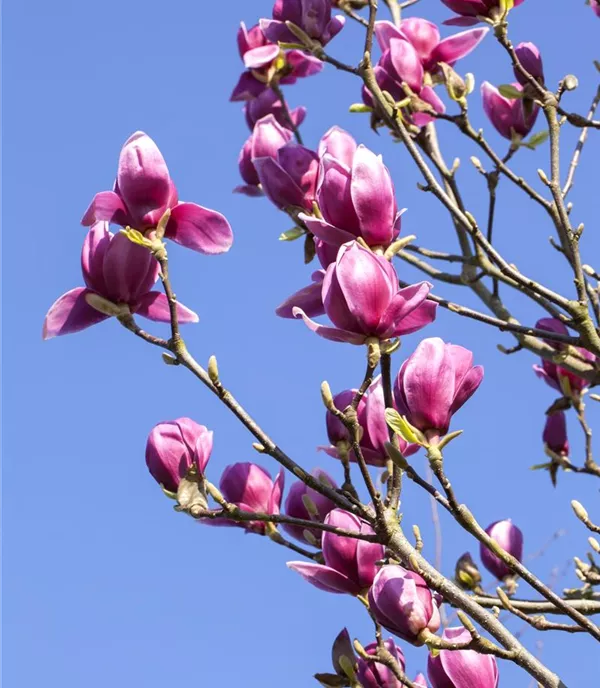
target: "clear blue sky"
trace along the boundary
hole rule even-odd
[[[266,201],[231,194],[238,182],[237,154],[248,133],[239,106],[227,101],[241,68],[234,37],[240,19],[250,24],[270,12],[270,0],[217,2],[137,0],[4,2],[3,243],[4,684],[7,688],[139,686],[157,688],[181,681],[197,686],[306,687],[315,671],[328,671],[331,642],[344,624],[365,644],[372,639],[371,626],[357,601],[316,591],[285,567],[287,551],[237,529],[209,529],[175,513],[145,469],[144,452],[146,434],[157,421],[187,415],[215,430],[215,446],[208,473],[215,479],[229,462],[255,460],[275,472],[274,462],[254,454],[249,435],[186,371],[162,365],[159,353],[110,321],[80,334],[42,343],[41,328],[45,311],[59,294],[81,283],[79,255],[85,232],[78,222],[94,193],[111,185],[121,144],[134,130],[145,129],[161,147],[182,197],[226,212],[236,234],[232,251],[211,259],[174,247],[170,250],[173,278],[179,298],[200,313],[200,324],[186,327],[187,344],[201,362],[216,353],[224,382],[286,450],[308,468],[320,465],[339,477],[339,467],[314,448],[326,440],[318,384],[326,378],[334,390],[357,385],[363,370],[361,349],[319,340],[300,323],[277,319],[272,311],[287,295],[307,282],[310,270],[302,265],[300,244],[281,244],[276,237],[291,224]],[[513,344],[509,336],[443,312],[426,332],[472,348],[487,372],[481,389],[454,420],[466,432],[448,451],[448,469],[458,492],[484,524],[511,516],[524,532],[527,552],[534,553],[561,527],[569,532],[531,565],[543,579],[585,550],[587,533],[571,515],[569,499],[580,498],[598,517],[598,491],[591,478],[561,475],[558,488],[527,467],[543,460],[540,433],[553,392],[533,376],[531,354],[504,357],[495,346]],[[449,218],[432,198],[416,190],[418,176],[401,147],[369,131],[367,117],[347,114],[348,105],[361,99],[353,77],[328,70],[287,90],[290,103],[309,107],[303,135],[310,146],[336,122],[383,156],[394,176],[400,206],[408,206],[403,233],[416,233],[422,246],[455,249]],[[599,57],[600,22],[582,0],[564,3],[529,0],[513,13],[512,36],[539,44],[552,83],[567,73],[577,73],[583,86],[568,98],[569,107],[584,112],[596,87],[592,59]],[[497,227],[498,245],[520,268],[553,285],[569,287],[569,274],[546,238],[552,232],[543,214],[502,182]],[[596,685],[600,661],[591,640],[544,634],[542,656],[571,687]],[[589,263],[596,259],[598,136],[591,135],[573,194],[575,220],[587,222],[583,243]],[[480,218],[486,210],[483,183],[467,161],[476,151],[458,140],[451,128],[441,128],[446,157],[462,156],[461,180],[469,208]],[[490,36],[459,68],[496,83],[511,81],[511,70]],[[425,553],[434,556],[427,496],[407,485],[403,503],[405,524],[419,523],[425,536]],[[444,519],[444,569],[449,574],[457,557],[474,545]],[[360,52],[360,31],[352,25],[330,44],[331,54],[356,62]],[[547,163],[542,152],[521,151],[514,167],[530,176]],[[424,0],[409,13],[440,21],[450,15],[438,0]],[[477,91],[471,98],[473,119],[503,151],[504,144],[483,119]],[[501,687],[528,686],[528,677],[502,664]],[[531,324],[540,314],[525,301],[507,297],[518,317]],[[408,648],[409,675],[425,668],[425,651]],[[437,285],[436,292],[473,306],[476,302],[460,290]],[[417,345],[419,335],[408,336],[393,368]],[[568,417],[575,458],[581,457],[581,437]],[[589,403],[590,421],[598,422],[600,409]],[[523,642],[535,649],[536,635],[528,630]],[[556,585],[576,585],[571,572]],[[571,151],[575,139],[569,131],[564,151]],[[416,274],[401,266],[405,279]]]

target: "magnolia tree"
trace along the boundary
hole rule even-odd
[[[343,628],[332,643],[332,667],[314,667],[322,686],[378,687],[495,688],[506,663],[514,663],[539,686],[558,688],[566,684],[510,631],[506,621],[516,617],[540,632],[581,633],[600,641],[594,615],[600,613],[600,569],[590,552],[587,562],[575,557],[575,571],[582,584],[559,595],[523,564],[523,533],[510,519],[482,525],[453,487],[443,457],[448,444],[461,442],[452,417],[474,396],[485,374],[470,349],[426,335],[439,307],[511,334],[517,342],[506,354],[526,349],[539,359],[533,370],[554,392],[543,435],[548,460],[543,466],[554,484],[563,470],[600,478],[600,466],[594,460],[585,404],[589,389],[600,382],[600,275],[581,257],[579,244],[583,229],[568,199],[586,137],[600,126],[595,118],[599,89],[586,115],[570,111],[567,96],[579,85],[573,75],[545,77],[541,53],[532,42],[513,43],[508,22],[523,0],[441,0],[450,10],[445,25],[470,28],[443,30],[423,17],[403,15],[416,1],[339,0],[276,0],[271,16],[238,31],[237,41],[244,68],[230,99],[242,102],[250,135],[239,154],[240,193],[272,203],[295,224],[279,238],[303,241],[305,263],[319,263],[308,284],[287,298],[275,312],[329,341],[333,357],[337,347],[351,345],[364,350],[364,371],[356,372],[356,387],[334,393],[324,381],[321,390],[329,444],[321,455],[344,468],[340,485],[322,468],[310,473],[269,437],[222,382],[214,355],[204,368],[186,347],[180,326],[198,321],[197,314],[176,298],[168,258],[169,240],[209,256],[229,251],[234,236],[226,218],[215,210],[180,200],[161,151],[147,133],[136,132],[123,144],[112,189],[96,193],[81,221],[88,230],[81,255],[83,284],[60,296],[44,320],[44,339],[74,333],[111,318],[145,342],[162,350],[165,364],[187,368],[255,437],[254,449],[282,465],[275,479],[258,463],[235,463],[215,477],[209,467],[214,433],[187,416],[157,424],[149,433],[146,449],[147,468],[178,511],[207,524],[238,527],[292,550],[298,557],[287,566],[321,591],[357,598],[374,625],[372,641],[364,646]],[[328,67],[352,74],[363,97],[350,110],[366,114],[372,127],[405,147],[422,178],[422,190],[447,211],[458,249],[454,255],[415,244],[415,235],[401,234],[402,210],[398,209],[392,177],[380,156],[334,125],[313,149],[304,144],[301,131],[306,108],[288,106],[283,89]],[[513,185],[544,211],[554,245],[573,275],[561,294],[522,272],[496,246],[492,235],[498,182]],[[480,561],[498,582],[495,590],[484,592],[478,567],[469,553],[460,557],[453,572],[442,571],[424,556],[420,530],[405,531],[400,501],[405,480],[412,481],[480,545]],[[459,163],[446,164],[436,132],[440,120],[465,146],[490,201],[486,218],[475,217],[461,193]],[[514,74],[515,82],[498,86],[484,81],[475,93],[473,74],[461,75],[459,62],[484,40],[499,43]],[[454,304],[433,293],[431,282],[404,283],[402,260],[419,269],[435,283],[461,285],[481,300],[481,311]],[[539,147],[548,160],[538,174],[545,190],[513,172],[510,161],[524,150]],[[360,23],[365,36],[352,64],[334,57],[348,21]],[[501,295],[512,291],[534,303],[542,317],[533,324],[521,324],[508,310]],[[481,96],[488,120],[507,144],[496,149],[471,121],[468,103]],[[570,455],[565,416],[575,417],[585,437],[585,455]],[[402,646],[426,646],[426,677],[405,664]],[[171,324],[168,340],[142,328],[141,318]],[[574,500],[572,507],[584,530],[600,532],[582,504]],[[580,135],[574,153],[561,151],[561,132],[573,127]],[[402,361],[399,345],[406,336],[418,342],[413,355]],[[426,455],[430,474],[421,476],[412,459],[417,452]],[[293,482],[284,500],[285,472]],[[600,15],[600,4],[592,0],[590,14]],[[438,268],[443,262],[457,267],[452,273]],[[600,553],[600,543],[591,536],[590,547]],[[529,594],[515,596],[518,582]],[[531,135],[536,119],[545,128]]]

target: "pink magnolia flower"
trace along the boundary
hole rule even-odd
[[[431,287],[426,281],[399,290],[397,275],[391,263],[381,256],[373,253],[356,242],[349,242],[340,248],[336,262],[328,267],[323,282],[322,297],[325,310],[335,327],[321,325],[311,320],[301,308],[294,307],[293,315],[302,317],[306,325],[319,336],[333,341],[346,342],[358,345],[363,344],[371,337],[386,340],[416,331],[435,320],[436,304],[426,300]]]
[[[519,561],[522,561],[523,553],[523,535],[521,530],[511,522],[511,519],[495,522],[486,528],[486,532],[503,549],[514,557]],[[483,544],[480,545],[480,555],[482,563],[487,570],[499,580],[502,580],[508,576],[512,576],[512,571],[498,556],[494,554]]]
[[[590,0],[590,5],[593,11],[597,17],[600,17],[600,1],[598,0]]]
[[[341,31],[345,22],[345,17],[341,15],[331,16],[331,0],[275,0],[272,13],[273,20],[261,19],[260,24],[261,28],[268,39],[274,42],[298,43],[298,37],[287,28],[286,22],[291,22],[300,28],[312,39],[317,41],[324,46],[336,35]]]
[[[357,420],[363,431],[360,441],[360,445],[364,459],[367,464],[380,467],[385,466],[388,459],[384,444],[389,440],[389,432],[385,419],[385,404],[381,377],[377,377],[360,401],[357,408]],[[319,447],[335,459],[340,459],[340,443],[348,444],[350,440],[347,428],[332,412],[326,410],[326,423],[328,438],[332,446],[327,447]],[[351,405],[357,390],[346,390],[334,396],[334,405],[341,411]],[[403,438],[398,438],[400,450],[404,456],[409,456],[418,451],[419,445],[407,443]],[[348,455],[351,462],[356,462],[356,456],[351,447]]]
[[[328,498],[310,487],[298,479],[291,487],[285,503],[285,513],[289,516],[301,519],[323,522],[327,515],[335,508],[335,504]],[[312,544],[321,542],[322,531],[316,528],[308,529],[313,539],[306,539],[304,528],[288,524],[283,524],[283,529],[294,538]],[[331,487],[336,488],[336,483],[326,472],[320,469],[315,469],[311,474],[318,479],[324,479]],[[307,507],[307,501],[316,507],[317,514],[312,513]]]
[[[97,193],[82,219],[82,224],[87,227],[99,221],[108,221],[125,227],[130,226],[142,232],[154,229],[166,211],[170,210],[171,214],[166,227],[165,236],[175,242],[204,254],[216,254],[228,251],[233,241],[231,228],[225,217],[217,212],[193,203],[178,201],[177,191],[171,178],[163,156],[153,140],[143,132],[137,131],[125,143],[120,154],[116,182],[113,190]]]
[[[386,666],[378,662],[359,658],[357,669],[357,677],[362,688],[402,688],[404,684],[399,681],[391,670]],[[390,653],[401,669],[404,673],[405,667],[405,659],[401,648],[396,645],[392,638],[383,641],[386,650]],[[377,654],[378,646],[376,642],[366,645],[364,649],[367,654],[373,655]]]
[[[383,558],[385,550],[383,545],[345,536],[340,536],[330,532],[324,532],[322,538],[322,548],[325,565],[301,561],[288,562],[287,566],[298,573],[311,584],[320,589],[332,593],[357,595],[363,593],[372,583],[377,571],[376,562]],[[326,517],[324,523],[342,529],[364,534],[373,534],[373,530],[368,524],[352,514],[340,509],[334,509]]]
[[[533,368],[537,376],[542,379],[551,387],[568,397],[580,395],[590,385],[585,379],[551,361],[542,358],[541,365],[534,365]],[[565,335],[569,334],[567,327],[559,320],[555,318],[542,318],[536,324],[537,328]],[[584,348],[576,347],[578,356],[590,362],[596,362],[596,356]],[[552,340],[544,340],[558,351],[563,350],[564,345]]]
[[[544,78],[543,63],[539,49],[532,42],[522,42],[516,46],[515,51],[520,63],[529,74],[543,84]],[[515,67],[514,71],[515,77],[520,84],[524,86],[527,84],[527,81]]]
[[[441,650],[438,654],[429,653],[427,669],[428,676],[433,688],[466,688],[467,686],[475,688],[497,688],[499,677],[496,659],[493,655],[481,654],[473,650]],[[445,628],[441,638],[450,642],[465,643],[471,640],[469,632],[463,627]]]
[[[388,91],[398,103],[406,97],[406,92],[402,84],[406,83],[414,94],[432,107],[435,112],[445,113],[445,106],[432,87],[425,84],[424,78],[425,74],[421,58],[412,43],[404,38],[390,37],[389,46],[383,53],[374,69],[375,76],[378,84],[382,90]],[[416,112],[412,113],[406,110],[405,115],[414,125],[421,127],[432,121],[433,117],[425,112]],[[369,91],[363,86],[362,95],[364,103],[370,107],[375,106]]]
[[[252,158],[252,162],[258,175],[259,181],[266,196],[280,209],[294,207],[306,210],[311,210],[315,197],[318,169],[318,157],[315,152],[303,146],[290,141],[278,150],[275,158],[266,156]]]
[[[488,18],[494,20],[500,15],[500,0],[441,0],[445,5],[460,16],[451,18],[442,23],[447,25],[464,26],[470,26],[479,23],[482,17]],[[514,0],[514,7],[520,5],[525,0]]]
[[[273,115],[278,123],[285,128],[289,128],[289,122],[285,114],[285,110],[281,102],[278,97],[272,89],[268,88],[255,98],[246,102],[243,109],[246,122],[250,130],[253,131],[254,127],[259,120],[268,115]],[[291,110],[289,114],[293,125],[296,127],[300,126],[304,120],[306,115],[306,108],[302,106]]]
[[[263,195],[260,185],[260,179],[253,163],[254,158],[269,157],[276,160],[278,150],[291,140],[292,132],[280,124],[273,114],[268,114],[257,122],[250,137],[245,142],[239,155],[238,162],[240,174],[245,184],[235,188],[233,192],[242,193],[248,196],[258,196]]]
[[[98,297],[108,303],[115,315],[133,313],[158,322],[170,322],[170,313],[167,298],[162,292],[151,291],[158,278],[159,264],[147,248],[133,243],[122,233],[114,235],[108,230],[108,222],[97,222],[90,229],[84,241],[81,258],[81,265],[85,286],[72,289],[64,294],[52,305],[45,318],[43,328],[44,340],[58,336],[77,332],[107,319],[110,315],[93,307],[92,302],[98,304]],[[176,303],[180,323],[198,322],[198,316],[182,304]]]
[[[431,591],[421,576],[398,565],[385,565],[379,570],[368,593],[369,607],[375,619],[384,627],[395,635],[414,645],[420,646],[424,643],[419,637],[422,631],[427,630],[434,633],[440,628],[440,616],[438,606]]]
[[[401,212],[398,212],[392,179],[380,156],[376,155],[361,144],[354,153],[350,167],[328,153],[322,156],[320,164],[320,178],[316,198],[323,219],[304,214],[299,216],[314,236],[337,249],[360,236],[371,247],[387,247],[396,239],[400,231]]]
[[[219,485],[220,490],[227,502],[234,504],[240,509],[245,511],[275,514],[279,515],[284,486],[284,469],[280,470],[274,482],[266,470],[255,464],[247,462],[233,464],[226,467],[221,477]],[[238,523],[223,518],[205,522],[212,525],[233,526],[243,527],[247,532],[265,534],[266,523],[257,521]]]
[[[458,33],[442,40],[437,26],[433,23],[419,17],[411,17],[402,21],[399,28],[389,21],[378,21],[375,25],[375,34],[382,52],[388,50],[392,39],[404,39],[411,43],[420,59],[424,71],[434,74],[438,69],[439,62],[443,62],[452,66],[460,59],[466,56],[478,45],[488,32],[489,28],[482,28],[472,29]]]
[[[275,43],[266,38],[261,27],[256,25],[248,29],[242,21],[237,36],[238,50],[246,68],[240,77],[230,97],[230,101],[250,101],[261,96],[268,87],[268,82],[277,72],[279,84],[294,84],[298,78],[310,76],[318,73],[322,70],[323,64],[320,60],[299,50],[284,51]]]
[[[569,455],[569,447],[566,424],[566,417],[564,412],[560,411],[551,414],[547,417],[543,433],[543,442],[547,448],[556,454],[566,457]]]
[[[421,673],[420,673],[413,679],[413,683],[415,686],[419,686],[423,688],[428,688],[425,676]]]
[[[402,364],[394,386],[394,396],[399,413],[405,416],[409,423],[423,432],[432,440],[437,436],[445,435],[448,431],[452,417],[475,392],[483,379],[483,366],[472,366],[473,358],[472,352],[460,346],[446,343],[440,338],[429,338],[421,341],[412,355]]]
[[[513,99],[503,96],[496,87],[486,81],[481,84],[481,89],[484,111],[489,120],[501,136],[510,140],[516,135],[523,137],[527,136],[535,124],[540,107],[528,99],[518,98]],[[524,89],[518,82],[511,85],[520,92]]]
[[[177,492],[180,481],[187,473],[194,463],[199,472],[203,473],[211,455],[213,443],[213,432],[203,426],[188,418],[180,418],[173,421],[163,422],[156,425],[149,434],[146,447],[146,464],[152,476],[164,488],[172,492]]]

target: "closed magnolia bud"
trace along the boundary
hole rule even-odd
[[[368,595],[370,610],[376,620],[390,632],[416,646],[424,644],[419,636],[424,631],[436,632],[440,625],[440,616],[437,603],[431,591],[421,576],[398,565],[387,565],[382,567],[376,576]]]
[[[349,678],[348,671],[351,673],[355,670],[357,659],[355,655],[353,645],[347,629],[343,628],[334,641],[332,648],[332,664],[337,674]]]
[[[464,81],[455,71],[451,66],[443,62],[440,65],[449,97],[456,102],[462,102],[468,93],[468,88]]]
[[[403,684],[388,667],[381,663],[374,661],[370,661],[360,657],[358,661],[357,676],[362,688],[402,688]],[[390,638],[384,641],[384,645],[387,650],[392,656],[404,673],[405,668],[405,659],[401,649],[395,644],[394,640]],[[367,654],[373,655],[377,654],[378,646],[376,642],[366,645],[364,649]]]
[[[505,551],[514,557],[520,562],[523,555],[523,535],[520,529],[512,523],[510,519],[495,522],[486,528],[486,533]],[[512,571],[503,561],[483,544],[481,544],[480,551],[481,560],[485,568],[499,580],[512,576]]]
[[[491,655],[481,654],[473,650],[442,650],[437,654],[429,654],[427,672],[433,688],[497,688],[499,677],[496,659]],[[445,629],[442,636],[443,639],[450,642],[465,643],[471,640],[471,634],[463,627]]]
[[[213,432],[203,426],[188,418],[180,418],[176,420],[160,423],[153,428],[148,438],[146,448],[146,463],[150,472],[157,482],[165,489],[171,492],[176,493],[181,480],[194,463],[199,472],[203,473],[210,457],[213,443]]]
[[[526,71],[538,81],[544,83],[544,76],[542,59],[539,49],[532,42],[522,42],[516,46],[515,51],[520,63]],[[525,86],[528,82],[515,67],[514,72],[515,76],[521,85]]]
[[[569,452],[569,446],[566,427],[566,417],[564,411],[559,411],[548,416],[543,433],[543,440],[546,447],[554,453],[564,457],[568,456]]]
[[[477,590],[481,581],[481,575],[477,566],[469,553],[465,553],[457,561],[455,569],[455,579],[462,588],[466,590]]]

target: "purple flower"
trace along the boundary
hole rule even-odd
[[[547,417],[543,433],[543,442],[548,449],[560,456],[567,457],[569,454],[569,446],[566,425],[566,417],[564,412],[560,411],[551,414]]]
[[[403,85],[405,82],[413,93],[439,113],[445,113],[445,105],[430,86],[425,85],[424,78],[425,74],[420,56],[410,42],[404,38],[390,37],[389,46],[383,53],[374,69],[374,73],[378,84],[382,90],[388,91],[397,102],[403,100],[407,95]],[[402,113],[415,125],[421,127],[432,121],[433,117],[425,112],[411,112],[405,108]],[[374,103],[369,91],[363,86],[362,96],[366,105],[373,107]]]
[[[413,680],[413,684],[417,686],[421,686],[423,688],[427,688],[427,683],[425,677],[422,673],[419,673]]]
[[[352,166],[354,155],[358,147],[356,142],[350,134],[336,125],[334,125],[324,134],[319,143],[318,150],[318,154],[320,161],[327,154],[336,159],[341,163],[350,168]]]
[[[597,17],[600,17],[600,1],[598,0],[590,0],[590,5],[593,11]]]
[[[437,654],[429,654],[427,672],[433,688],[485,688],[497,688],[499,678],[496,658],[491,655],[481,654],[473,650],[442,650]],[[468,631],[464,627],[445,628],[442,636],[444,640],[461,643],[470,641],[471,637]]]
[[[476,24],[481,21],[480,17],[485,17],[494,20],[500,16],[500,0],[441,0],[445,5],[460,16],[451,18],[442,23],[447,25],[464,26],[470,26]],[[514,0],[514,7],[519,5],[525,0]]]
[[[322,523],[328,514],[335,508],[335,504],[328,498],[315,490],[309,487],[303,482],[299,480],[292,485],[285,503],[285,513],[289,516],[300,519],[311,520]],[[306,529],[295,525],[283,524],[283,529],[290,535],[298,540],[319,545],[321,540],[322,531],[317,528],[307,530],[313,537],[306,539]],[[316,469],[311,473],[315,478],[322,479],[333,488],[337,487],[336,483],[326,472],[320,469]]]
[[[404,684],[399,681],[391,670],[383,664],[375,661],[371,661],[360,658],[358,659],[357,676],[362,688],[401,688]],[[392,638],[390,638],[384,641],[384,645],[387,650],[392,656],[404,673],[405,668],[405,659],[401,648],[396,645]],[[375,642],[368,645],[364,648],[367,654],[376,655],[378,650],[378,644]]]
[[[402,289],[398,289],[398,280],[395,270],[389,261],[354,242],[349,242],[340,248],[336,261],[329,266],[324,277],[322,295],[325,312],[336,327],[327,327],[314,322],[299,308],[293,308],[294,315],[302,317],[306,325],[320,336],[333,341],[346,342],[358,345],[363,344],[371,337],[384,340],[415,332],[435,319],[435,303],[425,300],[432,286],[428,282],[422,282]]]
[[[146,447],[146,464],[151,474],[158,483],[165,489],[172,492],[177,492],[180,480],[185,477],[191,466],[195,464],[199,472],[203,473],[211,455],[213,443],[213,432],[203,426],[188,418],[180,418],[173,421],[163,422],[156,425],[149,434]]]
[[[264,91],[254,99],[247,102],[243,107],[246,122],[251,132],[259,120],[268,115],[273,115],[278,123],[284,127],[289,129],[289,122],[285,114],[285,110],[280,100],[273,90],[269,88]],[[297,127],[301,125],[305,118],[306,114],[306,107],[298,107],[290,111],[290,117],[294,126]]]
[[[279,514],[284,485],[284,472],[282,468],[274,481],[266,470],[255,464],[248,462],[231,464],[224,469],[219,485],[220,490],[227,502],[234,504],[240,509],[244,511]],[[224,519],[218,519],[213,521],[206,521],[210,524],[242,527],[248,532],[264,534],[267,525],[263,522],[242,522],[238,523]]]
[[[321,158],[320,178],[316,198],[323,219],[304,214],[299,216],[314,236],[337,249],[346,243],[361,236],[369,246],[386,248],[396,239],[400,231],[401,213],[398,212],[393,183],[388,170],[383,163],[381,157],[376,155],[361,144],[354,153],[351,166],[347,166],[327,152]]]
[[[158,278],[159,265],[148,249],[132,242],[122,233],[114,235],[109,231],[107,222],[97,222],[90,229],[84,241],[81,258],[81,265],[85,286],[72,289],[57,299],[46,315],[43,327],[43,336],[45,340],[53,337],[77,332],[100,322],[113,315],[125,315],[132,313],[160,322],[170,322],[170,313],[166,296],[162,292],[150,291]],[[182,304],[176,303],[180,323],[198,322],[198,316]]]
[[[266,156],[253,156],[252,160],[265,195],[280,209],[291,207],[312,211],[312,205],[315,199],[315,194],[318,170],[318,157],[315,152],[296,143],[289,142],[278,150],[275,158]]]
[[[421,576],[398,565],[386,565],[380,569],[368,594],[370,611],[380,624],[395,635],[414,645],[421,646],[423,642],[419,637],[422,631],[436,632],[440,625],[440,616],[437,604],[431,591]]]
[[[585,379],[549,360],[541,359],[541,365],[534,365],[533,368],[537,376],[542,379],[551,387],[567,397],[579,396],[590,385]],[[556,333],[568,335],[568,330],[562,322],[555,318],[542,318],[536,324],[536,328],[543,329]],[[596,362],[596,356],[584,348],[576,347],[578,356],[590,362]],[[558,351],[562,351],[565,345],[549,339],[544,341]]]
[[[429,338],[421,341],[412,355],[402,364],[394,386],[394,396],[399,413],[405,416],[409,423],[426,434],[431,442],[435,438],[448,432],[451,418],[474,393],[481,383],[484,369],[480,366],[472,366],[473,356],[472,352],[460,346],[446,343],[440,338]]]
[[[275,43],[266,38],[260,26],[256,25],[248,29],[242,21],[237,35],[238,49],[246,69],[240,77],[230,97],[230,101],[249,101],[261,97],[268,88],[270,80],[276,75],[280,84],[294,84],[298,78],[310,76],[321,71],[323,64],[320,60],[299,50],[284,51]]]
[[[495,522],[486,528],[486,533],[504,550],[515,558],[520,562],[523,555],[523,535],[520,529],[509,519]],[[480,545],[480,555],[482,563],[487,570],[499,580],[512,576],[512,571],[498,556],[494,554],[483,544]]]
[[[360,401],[357,408],[357,420],[363,431],[360,441],[361,450],[366,463],[375,466],[385,466],[388,459],[384,444],[389,440],[389,433],[385,419],[385,404],[381,379],[379,376],[371,385]],[[349,446],[350,439],[347,428],[343,424],[332,412],[326,411],[326,424],[328,436],[331,446],[320,448],[333,458],[340,459],[343,444],[351,462],[356,462],[356,457],[353,450]],[[342,411],[352,403],[357,390],[346,390],[334,396],[334,403],[337,408]],[[405,457],[412,455],[419,449],[419,445],[407,443],[404,439],[399,437],[399,449]]]
[[[113,190],[97,193],[82,219],[82,224],[87,227],[99,221],[108,221],[124,227],[130,226],[143,233],[154,229],[166,211],[170,210],[171,214],[166,227],[165,236],[173,241],[191,249],[207,254],[216,254],[228,251],[233,241],[231,228],[225,217],[217,212],[193,203],[178,201],[177,191],[171,178],[163,156],[153,140],[143,132],[137,131],[125,143],[120,154],[116,181]]]
[[[521,64],[527,72],[542,84],[544,81],[543,63],[539,49],[532,42],[522,42],[515,47],[515,52]],[[520,84],[525,86],[528,82],[515,67],[514,71],[515,77]]]
[[[481,90],[484,110],[487,117],[500,135],[510,140],[515,136],[524,137],[528,135],[535,123],[540,107],[528,99],[518,98],[512,99],[501,95],[498,89],[486,81],[481,84]],[[511,85],[518,91],[522,91],[523,87],[517,82]]]
[[[278,150],[291,140],[292,132],[280,124],[273,114],[268,114],[257,122],[250,137],[246,140],[238,158],[238,162],[240,174],[246,185],[235,187],[234,191],[249,196],[261,196],[262,192],[259,186],[260,182],[259,177],[253,163],[253,158],[265,157],[276,158]]]
[[[389,21],[378,21],[375,25],[375,34],[382,52],[389,50],[391,39],[404,39],[411,43],[420,59],[423,69],[432,74],[438,71],[438,66],[441,61],[452,66],[460,59],[466,56],[478,45],[488,32],[489,28],[482,28],[472,29],[458,33],[442,40],[437,26],[433,23],[419,17],[411,17],[402,21],[399,28]]]
[[[333,593],[357,595],[363,593],[372,583],[377,571],[376,562],[382,559],[385,549],[383,545],[345,536],[340,536],[330,532],[324,532],[322,538],[322,548],[325,565],[300,561],[288,562],[287,566],[298,573],[310,583],[321,590]],[[325,524],[362,534],[373,534],[373,530],[368,524],[352,514],[340,509],[333,509],[324,520]]]
[[[261,19],[260,25],[266,37],[274,42],[298,43],[298,37],[287,28],[286,22],[292,22],[311,38],[324,46],[336,35],[340,32],[344,25],[346,19],[341,15],[331,16],[331,0],[275,0],[272,14],[273,20]]]

